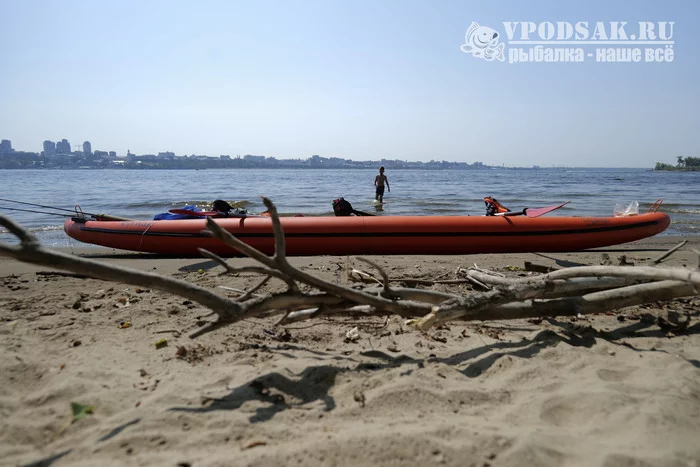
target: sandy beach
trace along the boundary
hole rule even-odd
[[[449,323],[424,333],[408,327],[403,318],[321,318],[274,328],[275,319],[249,319],[194,339],[187,337],[209,313],[203,306],[156,290],[63,275],[53,270],[0,257],[0,346],[0,464],[48,466],[143,465],[185,466],[272,465],[625,466],[699,466],[700,458],[700,295],[577,318]],[[577,253],[372,257],[392,277],[431,279],[474,264],[512,276],[522,274],[525,261],[547,266],[598,265],[608,260],[645,265],[685,239],[689,242],[661,265],[697,268],[700,238],[660,236],[629,244]],[[61,250],[97,260],[177,277],[203,286],[248,289],[259,282],[259,276],[219,276],[222,268],[203,258],[166,258],[92,248]],[[348,286],[347,265],[368,269],[351,257],[290,257],[290,262],[304,271]],[[675,333],[657,324],[669,311],[690,312],[692,322],[687,329]],[[472,293],[469,284],[420,286],[455,293]],[[89,413],[74,418],[71,403],[87,406]],[[249,258],[232,258],[232,265],[253,264]],[[358,328],[359,340],[346,339],[347,331]],[[282,284],[272,281],[264,291],[279,290]],[[221,295],[234,293],[217,287]]]

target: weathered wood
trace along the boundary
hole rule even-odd
[[[658,257],[653,260],[652,261],[653,264],[658,264],[660,263],[669,256],[673,253],[687,244],[687,241],[682,241],[682,242],[667,251]]]

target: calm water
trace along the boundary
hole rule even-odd
[[[188,204],[204,206],[218,198],[237,203],[253,212],[264,210],[260,197],[264,195],[273,200],[282,214],[331,215],[331,200],[341,196],[350,201],[355,209],[385,215],[484,215],[483,196],[492,195],[512,210],[551,205],[571,200],[569,205],[548,215],[611,216],[616,204],[638,201],[642,213],[658,198],[664,199],[661,210],[671,215],[672,223],[664,235],[700,235],[700,172],[656,172],[643,169],[592,169],[482,170],[478,171],[386,170],[392,191],[385,193],[385,204],[380,212],[373,204],[375,170],[320,170],[298,169],[272,170],[244,169],[240,170],[144,170],[0,170],[0,198],[71,209],[77,204],[87,213],[105,213],[138,219],[150,219],[155,214]],[[44,244],[51,246],[77,245],[62,231],[63,217],[46,214],[52,210],[0,201],[0,212],[33,231]],[[7,231],[0,233],[0,241],[15,243]],[[11,211],[6,207],[42,211],[38,213]]]

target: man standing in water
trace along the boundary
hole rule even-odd
[[[390,193],[390,188],[389,184],[388,179],[384,173],[385,168],[382,166],[379,170],[379,174],[375,178],[374,182],[376,189],[375,200],[380,202],[378,203],[383,203],[383,197],[385,184]]]

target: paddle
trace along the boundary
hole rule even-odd
[[[510,212],[500,213],[494,214],[497,216],[515,216],[524,215],[530,218],[534,218],[539,217],[554,210],[558,209],[571,202],[568,201],[558,205],[536,208],[526,208],[519,212]]]

